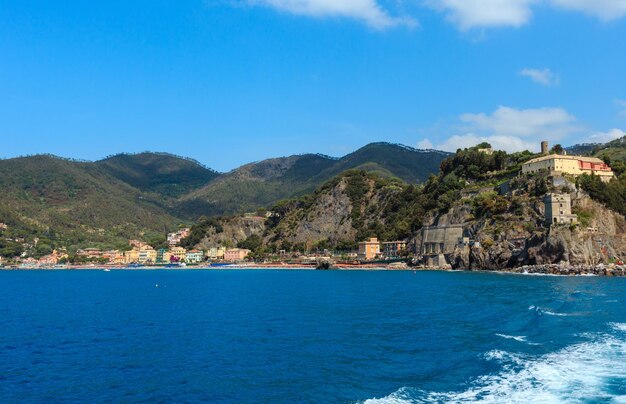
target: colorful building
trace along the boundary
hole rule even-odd
[[[128,251],[124,252],[124,263],[127,264],[131,264],[139,262],[139,249],[135,247],[135,248],[132,249]]]
[[[176,232],[170,233],[168,233],[167,237],[168,245],[170,246],[174,246],[179,245],[180,241],[189,236],[190,232],[190,228],[183,228]]]
[[[377,238],[371,238],[366,241],[359,242],[359,248],[357,256],[359,260],[372,260],[379,256],[381,251],[381,245]]]
[[[155,249],[152,247],[148,245],[144,245],[143,247],[139,249],[138,254],[138,262],[142,264],[151,263],[155,263],[156,261],[156,257],[157,253]]]
[[[158,250],[157,249],[156,258],[156,263],[170,263],[171,253],[166,249],[162,248]]]
[[[199,250],[189,250],[191,251],[187,251],[185,259],[186,263],[200,263],[204,261],[204,252]]]
[[[77,256],[90,259],[99,258],[102,256],[102,252],[100,249],[96,248],[87,248],[85,249],[81,249],[77,250],[76,254]]]
[[[229,249],[225,250],[224,256],[224,260],[226,261],[233,262],[237,262],[245,260],[245,258],[249,255],[251,251],[247,249],[235,248],[233,249]]]
[[[170,260],[173,261],[180,262],[184,262],[186,258],[186,249],[182,247],[171,247],[169,253],[170,251]]]
[[[532,159],[522,165],[522,174],[533,174],[541,171],[545,171],[556,174],[566,174],[576,176],[584,174],[594,174],[598,176],[604,181],[608,181],[614,177],[614,173],[610,167],[600,159],[593,157],[570,156],[553,154]]]
[[[226,248],[224,247],[210,247],[207,251],[207,257],[212,260],[223,260],[225,255]]]
[[[406,249],[407,243],[404,241],[393,241],[389,242],[382,242],[382,253],[385,258],[392,258],[399,257]]]

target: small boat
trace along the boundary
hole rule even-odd
[[[102,271],[106,272],[110,272],[110,269],[106,268]]]

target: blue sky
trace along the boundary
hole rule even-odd
[[[541,139],[568,144],[590,141],[603,141],[625,135],[626,125],[626,0],[204,0],[64,1],[0,1],[0,158],[43,152],[92,160],[120,152],[165,151],[191,157],[224,172],[244,163],[279,156],[309,152],[341,156],[373,141],[397,142],[416,147],[452,150],[485,140],[510,151],[528,147],[536,150]]]

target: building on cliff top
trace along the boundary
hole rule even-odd
[[[531,174],[546,170],[552,174],[566,174],[576,176],[584,174],[594,174],[600,177],[604,181],[608,181],[614,177],[614,173],[610,167],[600,159],[593,157],[572,156],[554,154],[550,155],[545,155],[528,161],[522,165],[522,174]],[[547,147],[542,143],[542,151]]]

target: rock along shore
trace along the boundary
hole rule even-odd
[[[626,266],[608,265],[601,264],[597,265],[575,265],[553,264],[546,264],[542,265],[529,265],[513,268],[507,268],[499,270],[498,272],[526,274],[560,275],[567,276],[626,276]]]

